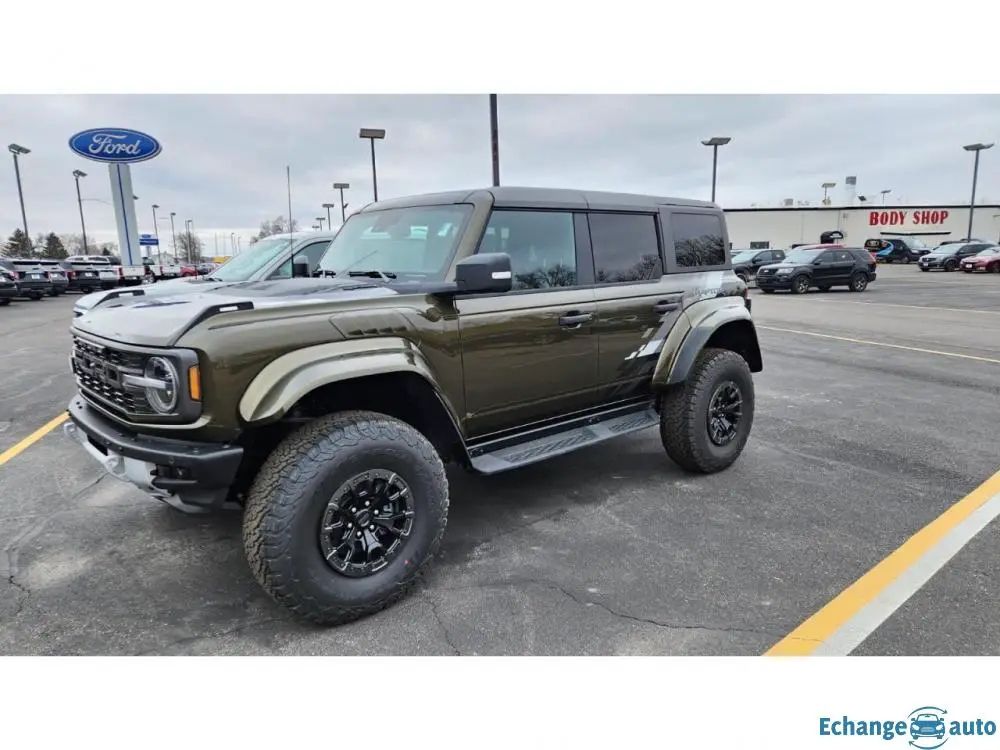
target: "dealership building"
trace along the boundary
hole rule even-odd
[[[915,237],[932,247],[949,240],[960,240],[968,236],[969,204],[961,205],[895,205],[891,206],[843,205],[760,207],[725,209],[730,239],[733,249],[786,248],[794,244],[817,243],[824,232],[839,231],[844,236],[842,243],[861,247],[866,239],[882,237]],[[972,238],[1000,243],[1000,205],[977,205],[973,214]]]

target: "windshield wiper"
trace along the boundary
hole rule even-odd
[[[351,271],[347,274],[350,276],[361,276],[375,278],[380,278],[384,280],[389,280],[397,278],[397,274],[390,272],[384,272],[377,270],[367,270],[363,271]]]

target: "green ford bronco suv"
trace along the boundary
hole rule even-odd
[[[453,462],[480,474],[498,473],[581,449],[645,428],[657,427],[667,456],[686,471],[709,473],[728,468],[745,449],[754,416],[754,380],[762,361],[746,286],[732,271],[723,212],[713,203],[635,195],[531,188],[494,187],[374,202],[349,218],[312,274],[298,261],[292,277],[109,301],[73,322],[71,363],[79,391],[70,403],[66,431],[113,475],[182,510],[238,508],[243,512],[243,541],[249,565],[263,589],[298,616],[324,624],[342,623],[377,611],[404,596],[438,549],[450,505],[445,463]]]

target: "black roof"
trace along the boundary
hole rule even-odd
[[[540,207],[576,209],[652,211],[663,205],[709,208],[719,208],[716,204],[706,201],[641,194],[535,187],[498,186],[492,187],[413,195],[368,204],[362,211],[421,205],[443,205],[466,202],[478,202],[487,201],[496,206]]]

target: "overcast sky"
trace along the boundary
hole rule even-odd
[[[0,96],[0,138],[32,149],[20,162],[30,233],[80,231],[72,170],[88,172],[81,185],[89,234],[99,241],[115,239],[107,167],[75,156],[67,146],[68,137],[80,130],[100,126],[135,128],[155,136],[164,148],[156,159],[131,167],[141,232],[152,232],[151,203],[160,204],[161,234],[169,236],[169,211],[176,211],[178,230],[191,218],[209,253],[214,253],[213,234],[242,233],[244,246],[262,220],[288,214],[284,165],[291,166],[293,216],[306,228],[327,211],[320,204],[337,202],[333,181],[350,182],[348,212],[372,200],[369,142],[358,140],[359,127],[386,128],[387,139],[376,143],[380,197],[491,184],[488,96],[205,95],[33,96]],[[882,188],[892,189],[889,203],[961,203],[969,200],[973,158],[960,148],[965,143],[1000,141],[1000,96],[771,96],[506,96],[499,97],[501,183],[645,192],[695,198],[710,197],[711,153],[699,140],[716,135],[732,136],[732,142],[720,150],[717,199],[725,208],[777,202],[786,197],[817,202],[825,180],[839,183],[833,194],[841,195],[845,176],[857,175],[858,193],[876,196]],[[0,231],[5,237],[21,224],[13,166],[8,155],[0,183]],[[982,202],[1000,202],[1000,146],[982,154],[978,195]]]

